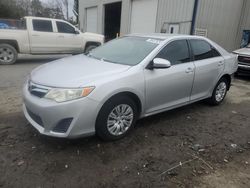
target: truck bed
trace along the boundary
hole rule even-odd
[[[30,53],[29,39],[28,32],[27,30],[19,29],[0,29],[0,41],[4,43],[4,41],[12,41],[18,44],[19,53]]]

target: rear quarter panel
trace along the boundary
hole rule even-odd
[[[30,51],[29,38],[27,30],[22,30],[6,29],[0,29],[0,40],[13,40],[17,42],[19,47],[20,53],[30,53]]]
[[[238,67],[237,55],[228,53],[228,55],[224,55],[225,63],[225,65],[224,74],[228,74],[231,75],[235,73],[237,71]]]

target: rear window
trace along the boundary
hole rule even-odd
[[[33,25],[33,29],[34,31],[49,32],[53,32],[52,23],[51,21],[47,20],[39,20],[35,19],[33,20],[32,21]]]
[[[190,40],[190,43],[193,51],[194,59],[197,60],[209,59],[210,58],[221,56],[219,52],[212,46],[207,42],[203,40]]]

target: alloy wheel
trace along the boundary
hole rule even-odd
[[[128,131],[133,122],[134,116],[133,108],[126,104],[121,104],[117,106],[110,112],[110,113],[108,117],[107,124],[108,132],[109,130],[110,134],[117,136],[121,135]]]
[[[221,102],[224,98],[226,94],[227,86],[228,85],[224,82],[222,82],[217,86],[216,91],[215,98],[217,102]]]

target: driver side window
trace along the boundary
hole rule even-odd
[[[75,28],[74,28],[68,24],[63,22],[57,21],[56,22],[57,28],[59,33],[62,33],[75,34]]]
[[[188,44],[186,40],[177,40],[172,42],[171,42],[164,47],[159,53],[156,57],[156,58],[160,58],[165,59],[171,62],[172,65],[174,65],[182,63],[190,62],[190,56],[189,51]]]

